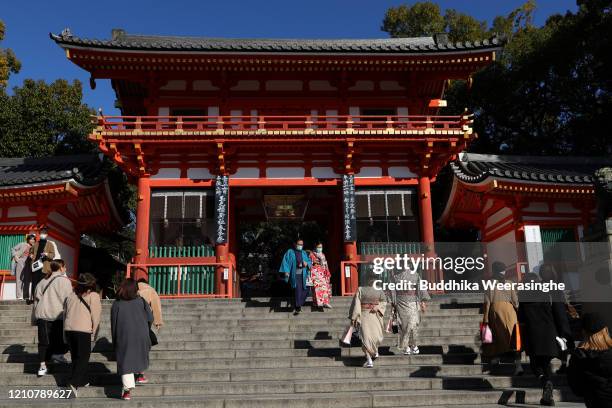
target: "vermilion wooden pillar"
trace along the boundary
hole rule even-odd
[[[435,254],[434,242],[433,219],[431,203],[430,178],[426,176],[421,176],[418,180],[418,197],[420,218],[421,234],[421,239],[424,247],[426,257]],[[434,270],[426,270],[426,279],[431,282],[437,281]]]
[[[227,293],[227,282],[224,278],[224,271],[228,266],[218,266],[215,270],[215,294],[219,295]],[[216,244],[215,249],[216,262],[221,263],[227,263],[229,260],[229,245],[226,243],[222,244]],[[231,271],[228,271],[228,279],[231,279]]]
[[[149,232],[150,210],[150,186],[148,177],[140,177],[137,184],[138,192],[137,200],[136,217],[135,255],[134,259],[134,263],[138,264],[142,264],[146,262],[148,255]],[[148,272],[146,268],[136,268],[133,279],[148,278]]]
[[[357,265],[353,265],[355,266],[351,266],[351,274],[350,278],[346,278],[344,270],[340,271],[342,279],[345,279],[345,288],[346,292],[351,293],[357,291],[359,285],[358,278],[358,270]],[[358,261],[357,247],[356,242],[344,242],[344,259],[348,261]]]

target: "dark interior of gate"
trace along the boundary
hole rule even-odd
[[[339,264],[341,253],[340,197],[338,189],[327,187],[311,187],[299,188],[289,187],[287,188],[234,188],[231,192],[233,206],[232,213],[240,221],[233,226],[234,232],[230,242],[230,251],[236,255],[237,267],[240,278],[242,296],[268,296],[283,297],[288,295],[286,286],[277,272],[283,255],[298,238],[303,239],[305,250],[312,250],[319,240],[323,245],[332,275],[332,283],[337,288]]]

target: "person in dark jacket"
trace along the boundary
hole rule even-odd
[[[524,350],[529,357],[531,370],[540,381],[543,388],[542,397],[540,401],[540,405],[554,406],[553,391],[553,385],[551,379],[551,360],[559,355],[561,349],[560,342],[563,342],[556,320],[550,293],[539,291],[525,291],[519,292],[519,308],[518,319],[521,325],[521,337]],[[540,280],[537,274],[529,272],[522,281],[535,283]]]
[[[117,299],[113,304],[111,310],[111,325],[112,341],[116,352],[117,370],[122,379],[123,388],[122,399],[127,400],[131,399],[130,391],[138,384],[145,384],[148,380],[142,374],[135,378],[135,373],[143,373],[149,366],[149,353],[152,345],[149,333],[149,328],[153,321],[153,315],[150,307],[146,301],[138,295],[138,286],[135,280],[128,278],[121,285],[117,294]]]
[[[602,317],[596,313],[587,313],[582,318],[582,325],[585,338],[574,351],[570,359],[568,370],[568,383],[575,394],[583,397],[587,408],[612,408],[612,337]]]
[[[566,349],[560,351],[558,357],[561,361],[561,367],[557,370],[557,374],[564,374],[567,369],[567,361],[570,354],[574,347],[574,339],[569,320],[570,310],[577,315],[575,308],[570,304],[568,295],[564,291],[558,290],[550,291],[552,302],[553,314],[556,325],[559,331],[559,335],[566,340]],[[554,282],[558,283],[562,282],[558,273],[552,264],[548,263],[541,264],[539,272],[543,282]]]

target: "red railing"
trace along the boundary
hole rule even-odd
[[[258,132],[277,131],[302,131],[333,130],[355,131],[392,129],[421,131],[429,129],[436,131],[450,130],[461,131],[466,131],[473,120],[470,115],[456,116],[355,116],[347,115],[325,116],[315,116],[306,116],[97,116],[97,124],[102,131],[107,132],[140,131],[150,132],[163,131],[254,131]]]

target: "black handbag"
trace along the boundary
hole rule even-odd
[[[156,335],[152,329],[151,328],[151,323],[148,323],[149,329],[149,336],[151,343],[152,346],[154,346],[158,344],[158,340]],[[146,301],[144,298],[140,298],[143,300],[143,304],[146,312]]]

